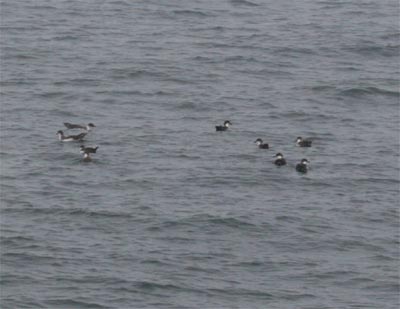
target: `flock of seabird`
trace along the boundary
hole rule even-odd
[[[87,126],[83,125],[67,123],[64,123],[64,126],[68,129],[66,130],[73,129],[82,129],[86,131],[79,134],[66,136],[62,130],[58,130],[57,134],[61,142],[69,142],[71,141],[82,142],[85,137],[88,133],[90,131],[95,127],[96,127],[93,123],[89,123]],[[83,155],[83,157],[82,161],[85,162],[90,162],[91,160],[90,154],[92,153],[96,153],[98,146],[94,147],[86,147],[83,145],[80,146],[80,151]]]
[[[59,130],[57,133],[60,141],[64,142],[68,142],[73,141],[82,142],[85,136],[96,126],[92,123],[85,125],[74,124],[68,123],[63,123],[67,130],[74,129],[81,129],[86,131],[76,135],[65,136],[63,131]],[[80,151],[83,155],[82,162],[90,162],[91,160],[90,154],[95,153],[99,147],[86,147],[83,145],[80,146]],[[309,160],[305,159],[302,159],[301,162],[296,165],[296,171],[302,173],[307,173],[308,170]],[[274,164],[277,166],[283,166],[287,164],[287,163],[282,153],[278,152],[274,157],[275,158]],[[297,137],[296,141],[296,145],[300,147],[311,147],[312,141],[308,139],[304,139],[301,137]],[[216,131],[226,131],[233,124],[228,120],[221,125],[215,126]],[[269,143],[264,143],[262,139],[258,138],[255,142],[259,149],[269,149]]]
[[[310,161],[306,159],[302,159],[296,166],[296,171],[300,173],[307,173]],[[308,139],[304,139],[301,137],[297,137],[296,141],[295,141],[297,146],[302,147],[311,147],[312,143],[312,141]],[[273,157],[277,159],[275,159],[274,164],[277,166],[283,166],[287,164],[287,163],[282,153],[279,152]],[[228,129],[232,124],[229,120],[227,120],[221,125],[216,126],[216,131],[227,131]],[[264,143],[262,139],[258,138],[255,142],[259,149],[269,149],[269,145],[268,143]]]

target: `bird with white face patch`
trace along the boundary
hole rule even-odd
[[[308,170],[309,160],[305,159],[302,159],[301,162],[296,165],[296,171],[300,173],[307,173]]]
[[[216,128],[216,131],[226,131],[232,123],[228,120],[227,121],[226,120],[222,126],[218,126],[214,127]]]
[[[258,147],[258,148],[263,149],[269,149],[269,145],[268,143],[264,143],[262,139],[260,138],[258,138],[255,142]]]
[[[286,165],[286,161],[281,153],[277,153],[274,157],[277,159],[274,162],[275,165],[280,166]]]
[[[92,160],[89,154],[90,153],[84,153],[84,155],[82,161],[85,162],[91,162]]]
[[[295,141],[297,146],[302,147],[311,147],[312,143],[312,141],[308,139],[304,139],[301,137],[297,137],[296,141]]]

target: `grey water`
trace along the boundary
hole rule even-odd
[[[162,1],[150,0],[2,0],[1,5],[1,152],[1,283],[1,308],[398,308],[399,304],[399,23],[399,2],[394,0],[306,0],[302,1],[240,0]],[[81,131],[65,129],[62,122],[85,124],[93,122],[97,127],[85,137],[85,146],[100,146],[92,162],[82,162],[78,142],[61,143],[55,134],[59,129],[74,135]],[[304,157],[311,162],[308,174],[297,174],[294,166]],[[314,140],[311,148],[296,147],[294,141],[298,135]],[[273,163],[275,153],[282,151],[289,165],[278,168]],[[227,132],[215,132],[215,126],[226,120],[233,122]],[[254,142],[258,137],[270,144],[270,150],[258,150]]]

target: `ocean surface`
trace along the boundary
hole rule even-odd
[[[199,0],[195,1],[119,0],[2,0],[1,5],[1,145],[1,214],[0,305],[2,309],[27,308],[280,308],[334,309],[341,308],[399,308],[399,38],[399,2],[395,0],[278,0]],[[81,131],[65,129],[62,122],[97,125],[85,138],[85,146],[100,146],[91,163],[82,162],[78,142],[61,143],[55,134],[59,129],[73,135]],[[303,158],[310,159],[310,171],[304,175],[295,172],[295,165]],[[293,141],[299,136],[313,139],[313,148],[299,148]],[[273,163],[275,153],[282,152],[289,164],[278,169]],[[269,150],[259,150],[253,142],[259,137],[271,145]],[[233,125],[225,132],[215,132],[215,127],[229,119]]]

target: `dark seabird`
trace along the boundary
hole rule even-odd
[[[88,134],[86,133],[81,133],[77,135],[73,135],[67,136],[64,135],[63,131],[59,130],[57,133],[58,136],[60,141],[66,142],[75,141],[79,141],[83,140],[83,138]]]
[[[302,159],[301,162],[296,165],[296,171],[302,173],[307,173],[308,169],[308,165],[310,162],[306,159]]]
[[[296,142],[297,146],[302,147],[311,147],[312,141],[308,139],[304,139],[301,137],[297,137]]]
[[[89,123],[89,124],[85,126],[83,125],[67,123],[64,123],[65,127],[68,129],[83,129],[87,131],[89,131],[93,128],[96,126],[92,123]]]
[[[269,149],[269,145],[267,143],[263,143],[263,140],[260,138],[258,138],[255,142],[260,149]]]
[[[223,125],[222,126],[218,126],[214,127],[216,128],[216,131],[225,131],[230,127],[228,126],[232,125],[230,121],[225,121]]]
[[[94,147],[86,147],[83,145],[81,145],[80,148],[80,153],[96,153],[97,149],[99,148],[98,146]]]
[[[282,154],[280,153],[278,153],[273,157],[277,158],[274,163],[275,165],[280,166],[286,165],[286,160],[284,159]]]

